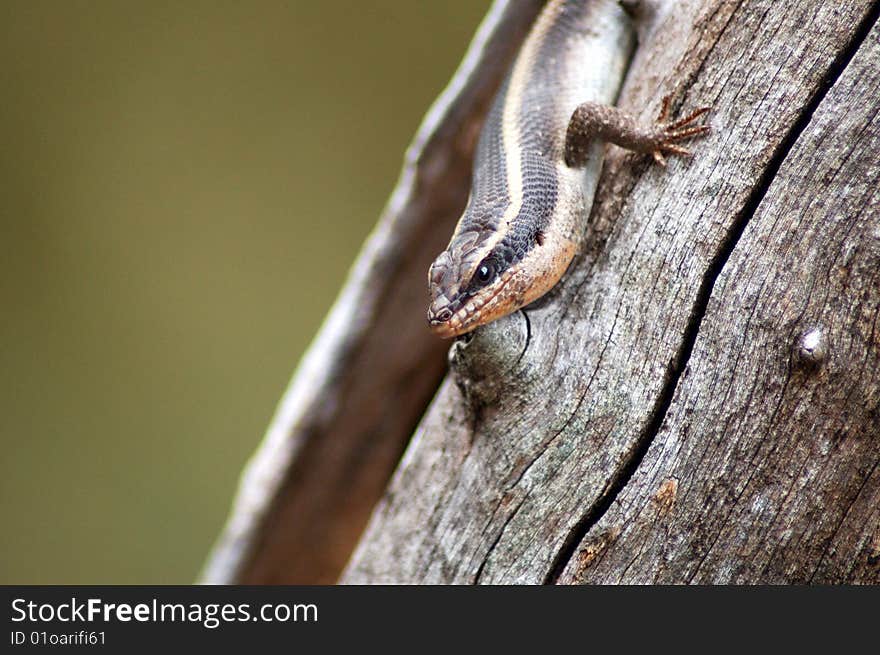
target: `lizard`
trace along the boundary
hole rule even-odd
[[[710,109],[704,106],[677,120],[669,120],[670,96],[664,97],[657,123],[644,125],[624,110],[613,105],[635,44],[630,15],[618,0],[550,0],[536,19],[495,98],[481,130],[476,149],[469,200],[447,247],[434,261],[428,271],[430,302],[427,321],[434,334],[447,338],[459,336],[525,307],[547,293],[564,275],[582,243],[601,166],[604,141],[641,153],[651,153],[658,164],[665,166],[665,154],[691,155],[679,142],[708,133],[711,127],[694,122]]]

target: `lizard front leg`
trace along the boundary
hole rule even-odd
[[[684,118],[668,123],[670,97],[663,97],[660,115],[654,124],[645,126],[641,124],[630,114],[616,107],[591,102],[583,103],[574,111],[567,128],[565,146],[565,163],[571,167],[583,166],[589,154],[589,145],[595,139],[600,139],[637,152],[651,153],[658,164],[665,166],[664,153],[686,156],[692,154],[677,144],[681,141],[707,133],[711,128],[707,125],[688,125],[709,111],[710,107],[701,107]]]

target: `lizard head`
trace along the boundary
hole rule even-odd
[[[502,258],[493,253],[482,256],[474,249],[464,251],[450,244],[450,248],[440,254],[429,269],[429,290],[431,302],[428,312],[429,325],[434,333],[442,337],[458,336],[515,310],[510,294],[503,293],[513,273]]]
[[[568,240],[551,248],[540,233],[518,250],[505,242],[494,239],[491,234],[467,232],[455,235],[445,251],[439,255],[429,269],[428,280],[431,301],[428,311],[428,322],[434,334],[447,338],[461,335],[513,312],[537,299],[555,285],[565,271],[576,250],[576,244]]]

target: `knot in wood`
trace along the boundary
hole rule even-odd
[[[821,327],[817,326],[811,328],[803,333],[798,340],[796,354],[798,359],[802,364],[810,366],[819,366],[823,362],[827,355],[827,341],[824,331]]]
[[[502,395],[513,385],[520,385],[522,377],[517,374],[518,366],[528,345],[529,337],[528,320],[522,312],[517,312],[479,328],[467,337],[456,341],[449,351],[450,369],[459,388],[466,392],[466,396],[482,404],[490,402]]]

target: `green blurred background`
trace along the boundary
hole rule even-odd
[[[242,466],[255,448],[296,363],[323,318],[396,180],[405,148],[429,105],[447,83],[488,5],[488,0],[329,2],[129,2],[2,0],[0,4],[0,308],[0,434],[3,456],[0,465],[0,583],[187,583],[194,580],[226,517]]]

